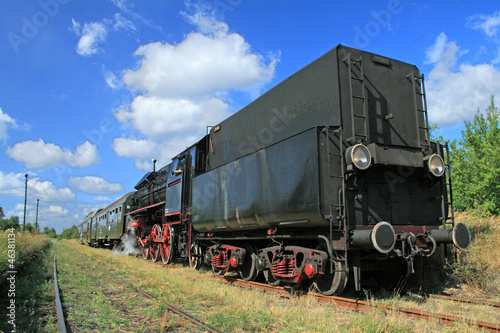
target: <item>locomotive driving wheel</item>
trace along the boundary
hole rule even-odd
[[[344,289],[347,283],[348,275],[345,264],[344,260],[328,260],[329,264],[333,264],[333,273],[330,269],[330,265],[326,266],[324,274],[318,276],[312,286],[320,293],[327,296],[336,295],[340,294]]]
[[[150,248],[148,244],[148,238],[146,238],[140,240],[141,250],[143,257],[143,259],[147,260],[149,257],[150,252]]]
[[[161,227],[160,225],[156,224],[155,224],[152,229],[150,236],[150,255],[152,260],[156,262],[159,261],[160,253],[160,243],[155,242],[154,240],[158,238],[160,238],[162,232]]]
[[[201,266],[202,262],[200,255],[202,253],[201,250],[200,246],[198,246],[196,242],[191,245],[191,249],[189,263],[190,267],[194,269],[198,269]]]
[[[160,243],[160,250],[162,261],[164,264],[168,264],[172,261],[173,253],[173,247],[174,231],[172,227],[173,226],[168,225],[163,228],[162,232],[161,237],[163,241]]]

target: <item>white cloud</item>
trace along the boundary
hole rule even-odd
[[[74,154],[67,149],[63,149],[52,143],[45,143],[41,138],[37,141],[25,141],[17,143],[13,146],[7,148],[7,154],[13,159],[18,162],[24,163],[25,167],[29,169],[44,168],[48,168],[60,164],[64,164],[70,167],[81,168],[85,168],[90,166],[99,162],[99,156],[96,146],[87,141],[76,148]]]
[[[108,32],[106,25],[106,21],[100,22],[95,22],[85,23],[82,28],[81,24],[72,19],[73,26],[72,29],[80,38],[77,47],[77,54],[84,56],[90,56],[96,54],[98,51],[98,44],[105,41]]]
[[[122,192],[124,191],[124,187],[119,183],[111,183],[104,179],[100,177],[91,176],[77,177],[73,176],[68,179],[68,185],[71,187],[83,192],[91,194],[108,194]]]
[[[115,89],[119,88],[121,85],[120,81],[114,73],[109,70],[104,67],[106,66],[102,66],[102,71],[105,81],[110,88]]]
[[[151,169],[150,159],[155,158],[160,162],[168,163],[173,156],[192,144],[206,133],[206,126],[216,124],[230,115],[230,108],[224,97],[232,90],[240,90],[261,89],[263,84],[272,79],[278,58],[274,56],[267,58],[252,51],[249,43],[239,34],[230,32],[227,24],[214,19],[213,15],[198,11],[192,15],[183,14],[187,20],[197,26],[198,32],[191,32],[179,43],[175,44],[156,42],[140,46],[135,53],[140,58],[139,67],[126,70],[121,80],[130,90],[141,91],[130,104],[122,107],[113,113],[117,120],[123,124],[129,125],[146,139],[126,138],[116,138],[112,146],[117,155],[135,159],[135,164],[138,169]]]
[[[15,128],[17,127],[16,120],[10,117],[8,114],[4,113],[2,109],[0,107],[0,139],[4,140],[8,138],[7,131],[10,128]]]
[[[480,15],[478,14],[470,16],[467,21],[468,25],[473,29],[478,30],[490,37],[498,37],[498,31],[500,27],[500,10],[491,15]]]
[[[139,170],[150,171],[153,169],[152,159],[157,159],[157,168],[163,167],[171,162],[171,158],[195,142],[196,136],[185,136],[172,137],[172,139],[163,141],[156,141],[148,139],[139,139],[132,137],[127,137],[115,138],[112,144],[112,148],[119,157],[133,158],[135,167]]]
[[[168,98],[187,98],[232,89],[243,89],[256,84],[271,81],[277,60],[273,58],[268,64],[264,63],[263,57],[250,51],[250,46],[241,35],[234,33],[229,33],[225,30],[219,30],[216,34],[205,35],[201,33],[189,33],[185,40],[176,45],[157,42],[141,46],[135,53],[142,58],[139,68],[135,70],[127,70],[122,79],[125,84],[131,88],[146,92],[150,95]]]
[[[31,198],[35,198],[40,199],[41,202],[52,203],[58,203],[71,202],[75,200],[75,194],[68,188],[57,188],[51,181],[40,181],[40,178],[36,177],[32,178],[28,176],[28,196]],[[20,173],[15,174],[11,173],[7,174],[0,171],[0,194],[12,196],[23,197],[25,188],[25,175]]]
[[[207,125],[214,125],[229,115],[229,106],[219,98],[210,96],[196,99],[178,98],[179,99],[139,95],[132,102],[129,110],[123,108],[114,113],[117,120],[125,124],[131,124],[133,128],[137,130],[144,135],[154,139],[169,139],[173,134],[177,133],[194,131],[201,135],[205,130]]]
[[[104,19],[98,22],[94,22],[84,23],[82,28],[82,25],[74,19],[72,19],[72,26],[70,30],[80,37],[76,48],[77,54],[84,56],[91,56],[97,54],[99,51],[99,45],[105,42],[111,28],[115,31],[125,30],[134,32],[136,29],[134,23],[124,17],[120,13],[116,13],[113,19]],[[126,8],[125,1],[118,1],[114,4],[121,8]]]
[[[457,65],[461,52],[459,46],[454,42],[449,42],[444,32],[436,39],[436,43],[426,51],[428,63],[432,63],[434,67],[426,78],[427,97],[430,121],[435,122],[442,126],[457,124],[473,117],[478,107],[483,111],[489,104],[491,95],[498,95],[500,91],[500,71],[491,64],[480,64],[474,65],[467,63],[461,63]]]
[[[136,31],[136,28],[134,24],[129,20],[124,17],[120,13],[116,13],[115,16],[115,22],[112,28],[116,31],[123,29],[124,30],[132,31]]]

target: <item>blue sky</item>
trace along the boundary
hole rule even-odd
[[[385,1],[301,1],[217,0],[211,1],[135,0],[56,0],[22,1],[7,0],[0,3],[0,151],[0,204],[8,215],[19,215],[23,221],[24,189],[24,173],[29,174],[27,222],[35,222],[36,199],[40,199],[39,222],[41,227],[55,227],[58,232],[79,222],[88,212],[108,204],[132,189],[145,172],[152,168],[151,159],[156,158],[163,167],[175,154],[202,137],[208,125],[214,125],[338,44],[343,44],[414,64],[425,74],[430,119],[441,126],[439,133],[448,139],[459,138],[464,120],[471,119],[478,107],[484,111],[492,94],[498,97],[500,89],[500,8],[497,1],[478,0],[432,1],[421,0]]]

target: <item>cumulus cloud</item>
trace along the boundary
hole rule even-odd
[[[124,187],[119,183],[111,183],[104,179],[100,177],[91,176],[79,177],[75,177],[73,176],[68,179],[68,185],[71,187],[83,192],[91,194],[108,194],[122,192],[124,191]]]
[[[112,144],[113,149],[118,156],[134,159],[134,165],[138,170],[151,171],[153,166],[151,160],[156,158],[158,167],[163,167],[171,162],[171,158],[181,151],[195,142],[196,136],[186,135],[188,136],[182,136],[174,137],[170,140],[166,140],[161,142],[147,139],[140,139],[133,137],[125,137],[115,138]]]
[[[82,144],[75,149],[74,153],[66,149],[64,149],[52,143],[46,143],[41,138],[37,141],[30,140],[17,143],[13,146],[7,148],[7,154],[13,159],[18,162],[24,163],[25,167],[29,169],[43,169],[62,164],[72,167],[79,168],[85,168],[97,163],[100,160],[96,146],[87,141]]]
[[[437,37],[435,44],[426,50],[427,57],[426,62],[434,65],[426,79],[426,83],[429,117],[431,122],[435,122],[443,126],[456,124],[472,118],[476,112],[478,107],[483,111],[489,104],[491,95],[498,95],[500,91],[500,71],[491,64],[481,64],[457,63],[463,53],[455,42],[449,41],[446,35],[443,33]]]
[[[51,181],[42,181],[37,177],[32,178],[28,177],[28,195],[32,198],[38,198],[41,202],[50,203],[62,203],[73,202],[75,199],[75,194],[68,188],[57,188]],[[25,175],[20,173],[4,173],[0,170],[0,194],[12,196],[24,197],[25,181]]]
[[[272,78],[276,63],[276,58],[266,64],[263,57],[250,51],[250,46],[241,35],[228,32],[227,27],[224,23],[225,29],[219,30],[215,33],[207,35],[198,32],[188,34],[185,40],[176,45],[165,43],[156,42],[139,47],[135,54],[141,57],[141,62],[139,68],[135,70],[127,70],[122,79],[125,84],[131,88],[146,92],[151,95],[167,98],[183,98],[197,96],[232,89],[242,89],[263,82],[267,82]]]
[[[4,140],[8,138],[7,131],[10,128],[15,128],[17,127],[16,120],[9,116],[9,115],[5,113],[4,114],[2,109],[0,107],[0,139]]]
[[[118,156],[134,158],[136,167],[140,169],[150,169],[150,159],[155,158],[166,162],[177,153],[181,152],[185,147],[192,144],[206,133],[206,126],[216,124],[230,115],[230,108],[225,97],[233,90],[242,90],[259,89],[273,78],[278,56],[265,57],[251,50],[250,44],[240,35],[230,31],[227,24],[216,20],[213,15],[197,11],[191,15],[183,14],[186,20],[197,27],[197,31],[189,33],[181,42],[175,44],[156,42],[140,46],[135,53],[140,59],[137,68],[125,70],[122,81],[129,89],[139,93],[129,105],[122,106],[114,114],[117,120],[137,131],[145,139],[129,138],[116,138],[112,146]]]

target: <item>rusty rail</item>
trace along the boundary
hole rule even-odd
[[[469,299],[454,297],[441,295],[431,294],[430,293],[429,297],[438,299],[442,299],[460,302],[465,303],[475,304],[492,306],[495,307],[500,307],[500,302],[496,302],[483,300],[475,299]]]
[[[439,314],[423,311],[393,306],[372,302],[334,296],[326,296],[312,293],[308,293],[308,295],[312,295],[321,302],[328,302],[347,310],[362,312],[365,312],[373,308],[383,308],[387,310],[399,312],[413,318],[434,319],[444,324],[450,325],[455,322],[461,322],[476,326],[491,332],[500,332],[500,325],[453,316]],[[293,294],[293,290],[291,288],[281,287],[276,287],[265,284],[253,282],[249,282],[229,276],[216,276],[225,282],[235,286],[250,288],[256,288],[285,297],[289,297]]]
[[[57,278],[56,257],[56,252],[57,248],[55,246],[54,251],[54,265],[53,263],[54,269],[53,275],[54,277],[54,282],[55,298],[56,304],[57,316],[59,327],[59,332],[62,333],[66,333],[66,329],[64,315],[60,298]]]

